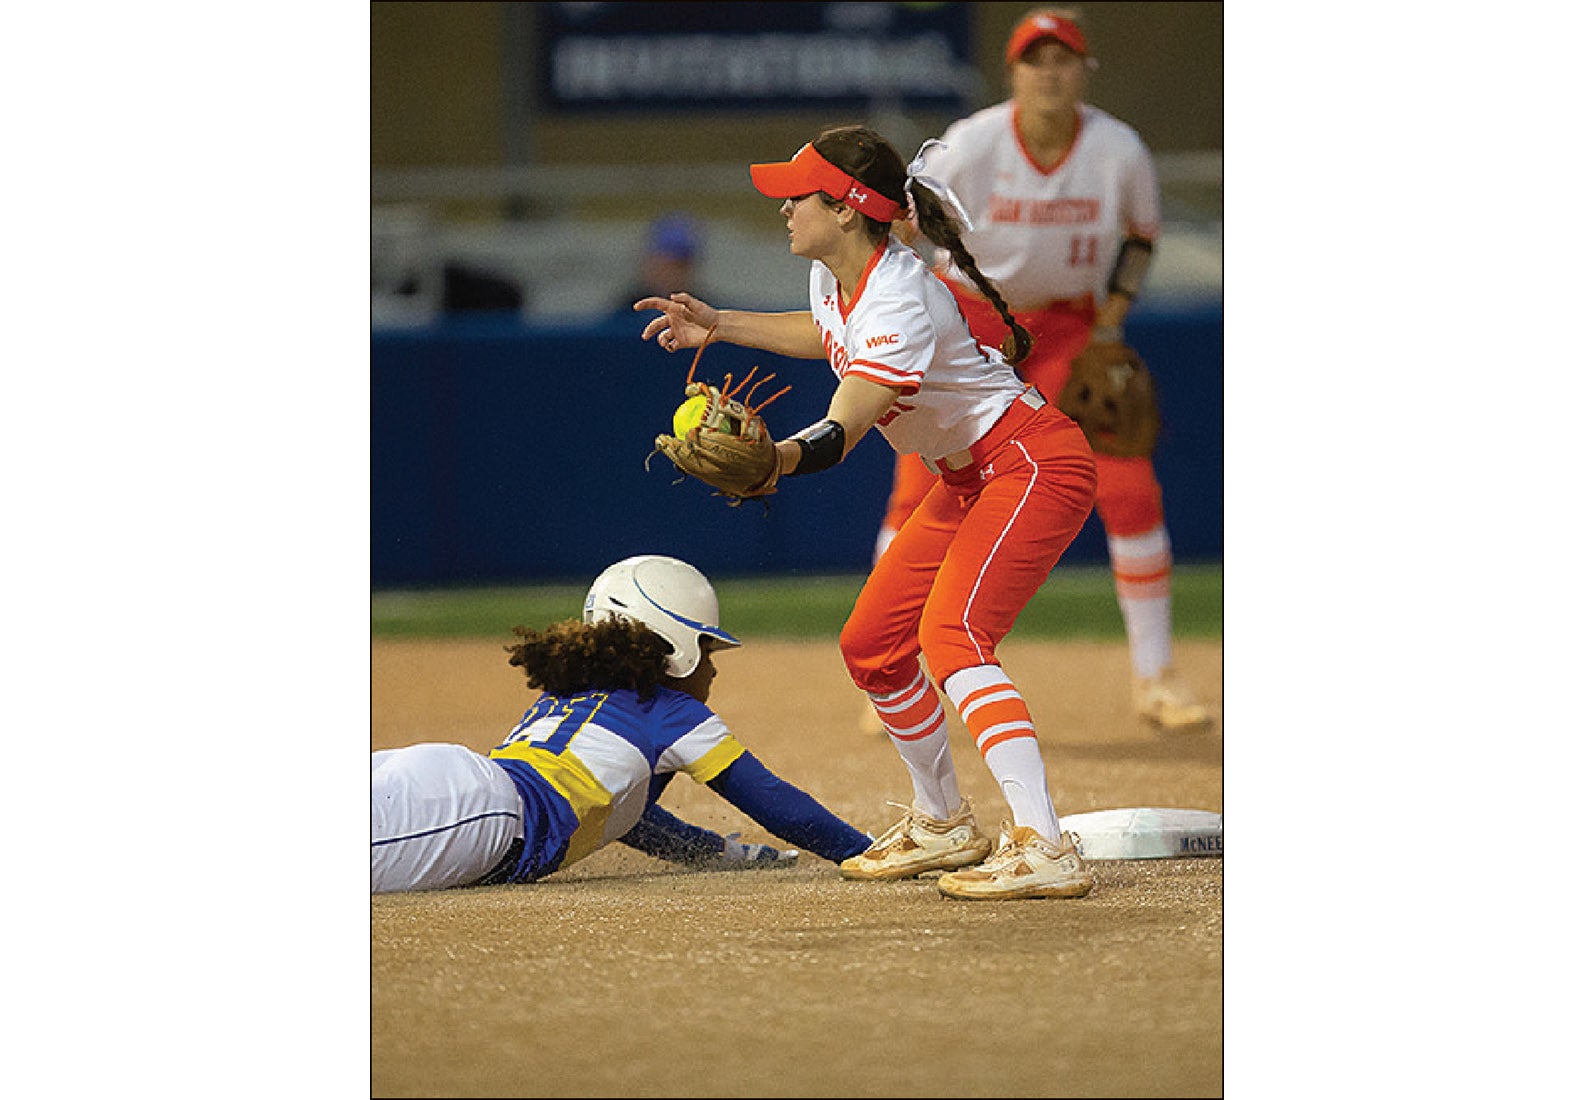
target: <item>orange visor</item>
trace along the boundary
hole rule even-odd
[[[891,222],[905,212],[902,204],[890,199],[853,178],[819,154],[811,143],[806,145],[788,162],[765,163],[750,165],[750,172],[754,185],[759,192],[769,197],[794,198],[820,191],[877,221]]]

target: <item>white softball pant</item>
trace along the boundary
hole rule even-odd
[[[459,745],[427,743],[371,753],[371,893],[440,889],[474,883],[493,870],[522,832],[523,803],[515,786],[503,769],[484,756]]]

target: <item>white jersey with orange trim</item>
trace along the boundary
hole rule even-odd
[[[946,145],[926,152],[926,174],[951,186],[974,224],[962,237],[982,272],[993,281],[1016,312],[1041,308],[1051,301],[1092,295],[1097,303],[1103,302],[1121,243],[1127,234],[1156,241],[1161,225],[1158,185],[1150,152],[1132,127],[1098,108],[1082,104],[1075,143],[1057,164],[1044,168],[1034,160],[1018,136],[1016,106],[1011,99],[952,123],[942,138]],[[937,267],[962,285],[974,286],[939,250]]]
[[[810,308],[832,368],[839,379],[853,374],[899,390],[899,399],[875,424],[896,451],[934,460],[967,449],[984,435],[1026,388],[997,350],[979,344],[972,336],[951,292],[936,278],[916,252],[890,236],[871,258],[849,304],[843,305],[835,276],[818,260],[810,271]]]

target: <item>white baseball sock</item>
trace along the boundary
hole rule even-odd
[[[981,752],[987,766],[999,784],[1008,803],[1015,826],[1028,826],[1054,844],[1060,842],[1060,826],[1047,784],[1045,770],[1032,720],[1025,702],[1005,672],[997,665],[984,665],[958,671],[947,678],[945,688]]]
[[[952,816],[962,801],[951,757],[946,723],[940,698],[922,670],[918,670],[914,680],[903,690],[884,694],[868,693],[883,726],[908,769],[913,787],[915,807],[933,818],[944,820]]]
[[[1134,536],[1108,538],[1108,547],[1114,575],[1117,599],[1124,619],[1133,672],[1137,677],[1150,678],[1158,676],[1172,663],[1172,637],[1170,580],[1172,565],[1171,547],[1166,526],[1161,524],[1150,531]]]

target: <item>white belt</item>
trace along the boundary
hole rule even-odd
[[[927,463],[934,471],[938,468],[949,471],[957,471],[970,465],[975,461],[971,448],[967,448],[947,455],[933,463]],[[1040,409],[1047,404],[1046,399],[1031,385],[1016,399],[1015,404],[1022,403],[1032,409]]]

